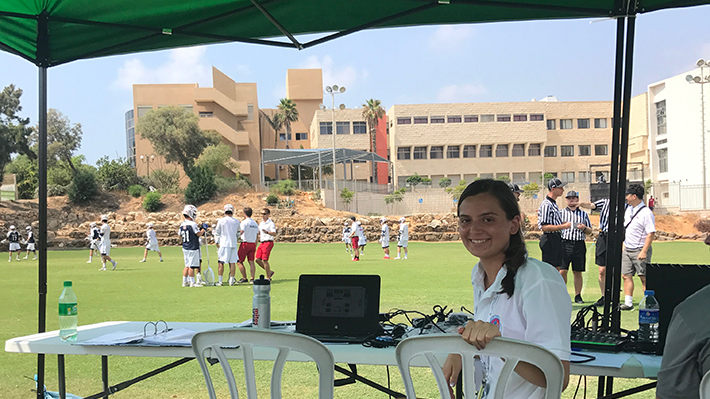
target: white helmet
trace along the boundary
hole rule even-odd
[[[96,223],[95,222],[91,222],[90,225],[91,229],[92,228],[96,227]]]
[[[404,223],[406,221],[405,217],[401,217],[399,220],[400,223]]]
[[[347,226],[349,225],[348,221],[346,221],[348,220],[344,221],[344,225]]]
[[[16,229],[14,225],[11,225],[9,228],[10,231],[14,231]]]
[[[359,227],[361,225],[361,221],[356,221],[356,223]]]
[[[102,222],[105,221],[107,222],[108,220],[108,215],[104,214],[105,215],[101,215],[101,220]]]
[[[234,213],[234,209],[233,205],[229,204],[226,204],[224,207],[224,212],[225,214],[229,212],[233,214]]]
[[[197,213],[197,208],[193,205],[186,205],[183,210],[183,215],[187,216],[194,220],[196,219]]]
[[[32,227],[31,226],[27,226],[26,229],[27,231],[31,231],[32,229]]]
[[[386,217],[381,217],[380,222],[382,224],[386,223],[387,219]]]
[[[152,223],[147,223],[147,228],[153,228],[154,226],[154,224]]]

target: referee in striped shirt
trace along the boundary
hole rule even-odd
[[[571,262],[574,279],[575,298],[574,299],[575,303],[583,304],[581,293],[583,282],[583,278],[582,274],[585,270],[586,262],[586,243],[585,245],[586,234],[591,233],[591,223],[587,213],[579,208],[579,193],[575,191],[569,191],[566,196],[567,207],[561,211],[561,221],[570,223],[571,227],[561,231],[562,241],[562,265],[560,269],[560,273],[566,284],[567,280],[567,274]]]
[[[603,198],[591,203],[580,203],[580,207],[586,208],[600,212],[599,233],[595,246],[596,247],[595,262],[599,269],[599,288],[600,286],[602,297],[594,304],[599,307],[604,305],[605,297],[604,298],[605,290],[607,245],[609,221],[610,200],[607,198]]]
[[[539,245],[542,252],[542,261],[547,263],[555,267],[559,270],[562,264],[562,241],[560,231],[571,227],[570,223],[562,223],[560,211],[556,203],[556,199],[564,193],[564,184],[559,178],[553,178],[548,183],[548,194],[540,205],[538,211],[538,227],[544,234],[540,237],[540,241]]]

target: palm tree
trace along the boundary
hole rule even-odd
[[[370,137],[370,152],[376,152],[376,133],[378,122],[378,120],[384,117],[385,111],[381,106],[381,100],[371,99],[363,104],[362,116],[366,120]],[[377,183],[377,169],[376,164],[373,160],[373,182]]]
[[[286,98],[282,98],[278,106],[278,113],[282,114],[283,120],[283,125],[286,127],[287,143],[291,135],[291,123],[298,121],[299,117],[299,113],[293,100]],[[288,149],[288,143],[287,146]]]
[[[274,148],[278,148],[277,147],[279,131],[283,127],[284,123],[284,115],[277,111],[271,118],[264,112],[263,114],[271,127],[272,127],[275,133],[275,143]]]

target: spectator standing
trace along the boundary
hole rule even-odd
[[[234,207],[230,204],[224,205],[224,217],[219,219],[213,233],[219,246],[218,253],[218,283],[222,283],[225,263],[229,264],[229,286],[248,282],[245,270],[240,268],[242,278],[237,281],[235,277],[236,269],[236,264],[239,260],[238,253],[238,241],[240,233],[240,222],[233,217]]]
[[[263,208],[261,212],[262,221],[259,225],[260,237],[260,243],[256,252],[256,263],[265,270],[268,279],[271,280],[274,273],[270,267],[269,258],[274,245],[274,236],[277,234],[274,222],[270,218],[270,210],[267,208]]]
[[[559,271],[562,264],[562,240],[560,231],[571,227],[570,222],[562,222],[560,209],[557,205],[556,201],[564,192],[564,184],[559,178],[552,178],[548,183],[548,194],[540,205],[538,211],[538,227],[543,233],[540,239],[539,245],[542,252],[542,261],[556,267]]]
[[[574,287],[575,293],[574,302],[578,304],[583,304],[584,302],[581,296],[581,292],[583,284],[583,277],[582,273],[586,270],[586,235],[592,232],[590,220],[586,212],[579,208],[579,193],[575,191],[569,191],[566,196],[566,200],[568,206],[561,211],[561,216],[562,222],[567,222],[571,224],[570,228],[566,229],[561,232],[563,246],[562,251],[562,264],[559,271],[566,285],[568,271],[571,263],[574,279]]]
[[[244,275],[246,271],[245,270],[244,261],[247,260],[250,266],[250,273],[251,277],[250,282],[253,283],[255,276],[255,263],[256,243],[259,233],[259,226],[252,218],[253,210],[249,207],[244,207],[243,212],[245,218],[241,223],[241,241],[238,253],[239,260],[237,265],[240,269],[240,272]]]
[[[633,310],[634,274],[638,274],[644,292],[646,288],[646,267],[651,262],[653,237],[656,230],[655,225],[655,217],[653,213],[643,202],[644,188],[638,184],[631,184],[626,191],[626,197],[627,205],[624,220],[625,235],[624,248],[622,252],[622,259],[621,270],[623,279],[625,298],[624,303],[620,305],[620,310]]]
[[[656,200],[653,196],[649,196],[648,204],[648,208],[652,211],[654,211],[655,206],[656,202]]]

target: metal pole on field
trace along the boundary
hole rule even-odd
[[[704,69],[706,67],[710,67],[710,61],[706,61],[701,59],[696,62],[696,66],[700,68],[700,76],[687,75],[686,79],[688,83],[700,84],[701,100],[701,134],[702,168],[703,194],[703,209],[707,209],[707,199],[706,178],[707,172],[706,165],[705,122],[704,97],[704,86],[706,83],[710,83],[710,76],[705,76]]]
[[[337,133],[336,124],[335,120],[334,95],[338,93],[344,93],[347,89],[344,87],[339,87],[337,84],[332,86],[326,86],[326,92],[331,95],[332,105],[331,109],[332,131],[332,152],[333,176],[334,200],[333,209],[337,211],[337,181],[335,168],[336,166],[336,139],[335,137]],[[320,109],[325,110],[325,107],[322,103]],[[339,109],[343,109],[346,107],[342,104]]]

